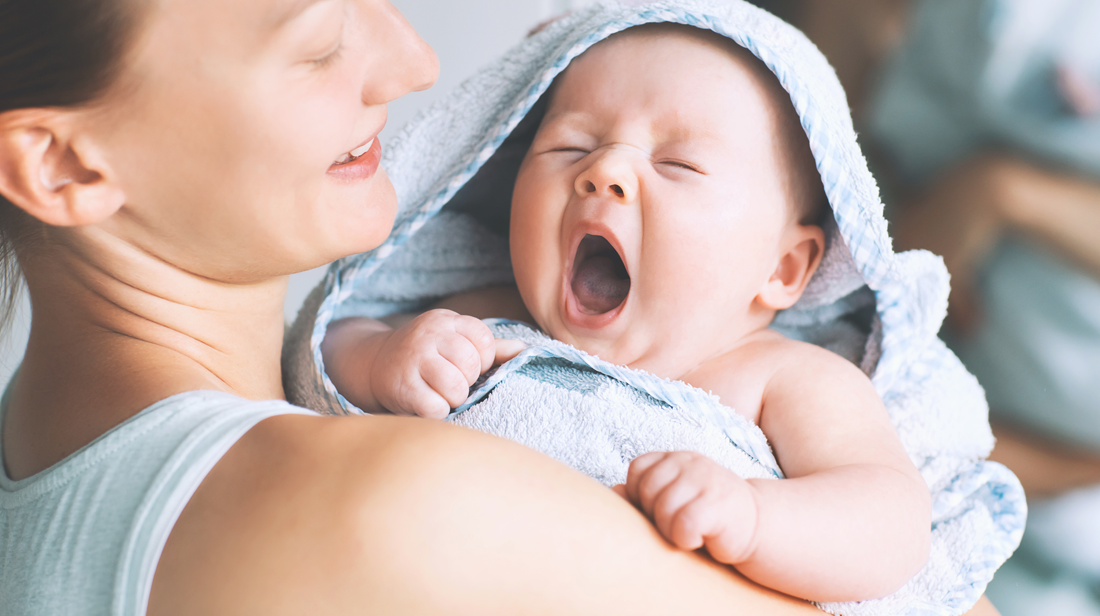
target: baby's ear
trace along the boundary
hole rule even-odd
[[[788,229],[781,242],[779,259],[776,268],[755,300],[762,306],[770,310],[782,310],[790,307],[798,301],[821,261],[825,246],[824,232],[820,226],[795,224]]]

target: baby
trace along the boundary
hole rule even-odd
[[[775,314],[797,302],[823,256],[825,234],[816,223],[827,205],[808,144],[790,100],[770,71],[745,50],[720,35],[683,26],[651,24],[615,35],[579,56],[556,81],[543,119],[518,174],[512,201],[510,241],[516,288],[483,289],[447,299],[437,309],[387,325],[370,319],[346,319],[332,325],[321,349],[332,380],[347,398],[362,409],[440,418],[463,402],[478,375],[520,351],[516,342],[497,340],[477,318],[504,317],[535,323],[547,334],[601,358],[705,389],[760,427],[770,441],[786,480],[745,480],[703,456],[688,452],[654,452],[635,458],[618,493],[642,510],[669,542],[685,550],[701,549],[765,586],[815,601],[849,601],[881,597],[897,589],[923,566],[930,546],[930,498],[926,485],[904,451],[881,402],[866,376],[848,361],[817,346],[790,340],[768,328]]]

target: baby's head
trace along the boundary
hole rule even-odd
[[[790,99],[771,72],[749,52],[718,34],[685,26],[662,24],[634,28],[613,36],[586,51],[556,80],[544,118],[518,174],[512,205],[510,247],[517,283],[530,313],[549,334],[610,361],[674,377],[728,350],[746,336],[767,326],[777,311],[795,304],[816,268],[824,249],[824,235],[817,222],[825,203],[819,175]]]

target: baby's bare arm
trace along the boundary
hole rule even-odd
[[[884,596],[897,589],[921,568],[927,559],[930,537],[930,497],[924,482],[905,453],[882,404],[866,376],[843,359],[816,347],[788,341],[765,345],[763,363],[770,366],[758,422],[770,441],[787,480],[745,480],[701,455],[687,452],[646,454],[633,462],[626,486],[621,492],[645,511],[665,537],[685,550],[705,546],[718,561],[732,564],[753,581],[795,596],[821,601],[862,600]]]
[[[927,559],[930,540],[930,496],[925,483],[906,454],[878,395],[864,374],[842,358],[817,347],[797,344],[765,388],[759,426],[768,437],[787,478],[782,481],[750,480],[758,511],[754,552],[737,568],[764,585],[820,600],[840,600],[883,596],[895,590],[921,569]]]

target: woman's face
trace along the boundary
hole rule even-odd
[[[299,271],[378,246],[390,232],[397,206],[394,191],[384,171],[378,168],[379,142],[373,141],[386,123],[386,103],[409,92],[430,87],[438,73],[436,56],[386,0],[161,0],[153,6],[118,88],[105,103],[92,129],[126,197],[126,205],[102,225],[113,234],[164,261],[198,275],[225,282],[248,282]]]

